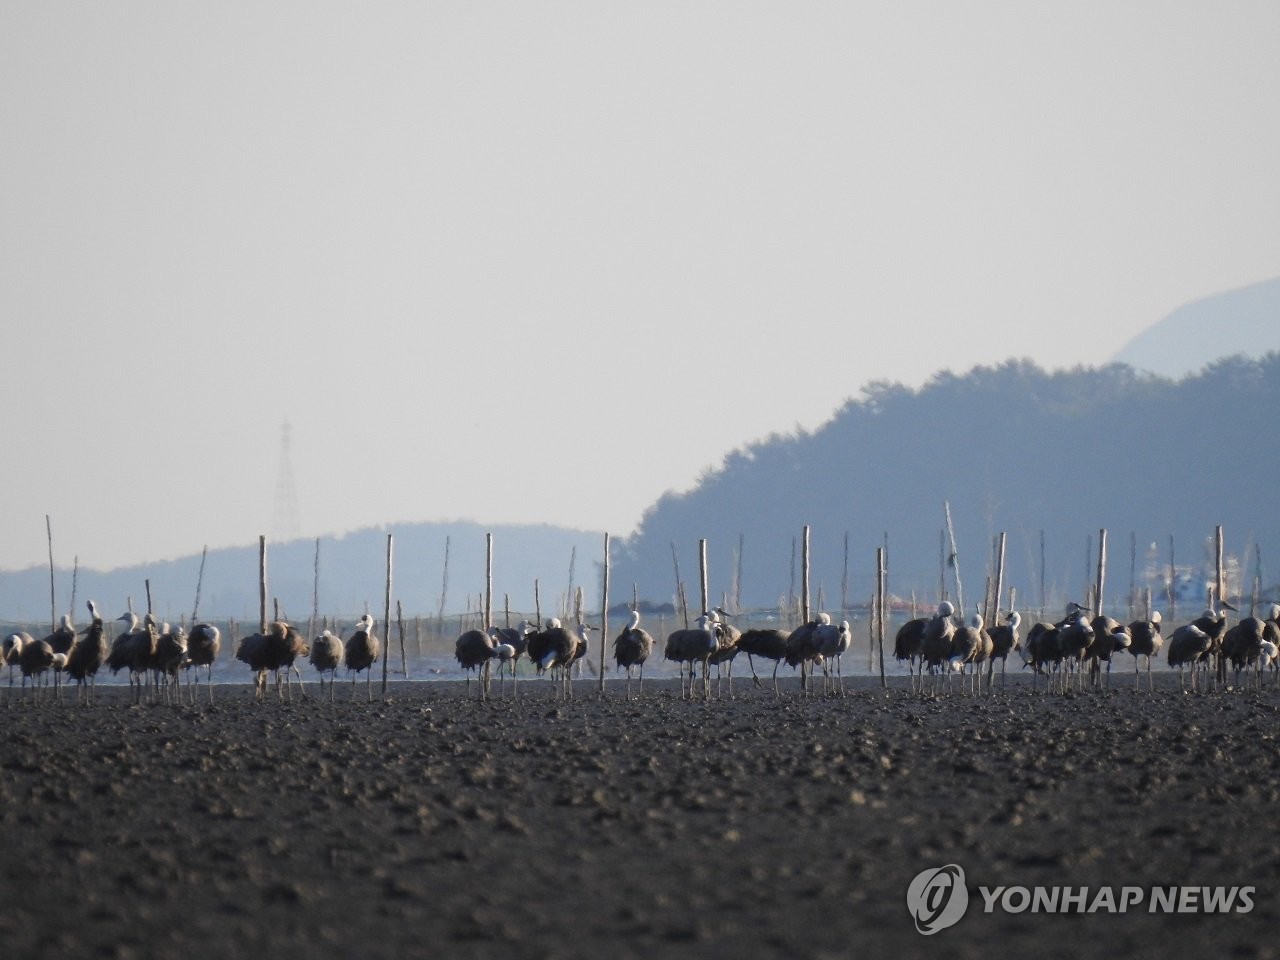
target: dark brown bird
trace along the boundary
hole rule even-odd
[[[747,654],[754,681],[758,688],[762,685],[754,669],[753,657],[757,656],[774,661],[773,684],[775,695],[779,694],[776,676],[779,665],[785,660],[788,632],[783,630],[768,628],[753,628],[744,631],[738,639],[737,644],[739,651]]]
[[[117,620],[128,624],[128,628],[113,640],[106,664],[113,675],[122,670],[127,670],[134,703],[140,703],[147,674],[154,657],[157,638],[157,634],[150,614],[144,626],[140,627],[138,616],[130,611],[121,615]]]
[[[630,697],[630,684],[635,667],[639,669],[639,691],[643,692],[643,677],[644,665],[653,650],[654,638],[639,626],[641,617],[638,611],[633,610],[630,615],[630,621],[614,640],[613,648],[617,667],[626,671],[626,696]]]
[[[87,602],[91,621],[82,634],[68,656],[66,671],[69,677],[77,683],[77,702],[82,701],[85,685],[90,688],[86,699],[91,703],[96,692],[96,675],[109,656],[110,648],[105,632],[103,620],[93,600]]]
[[[1158,655],[1163,645],[1164,639],[1161,634],[1161,612],[1153,611],[1149,619],[1132,621],[1128,627],[1130,642],[1128,651],[1134,657],[1135,677],[1135,692],[1139,686],[1138,670],[1139,666],[1139,657],[1146,657],[1146,661],[1149,692],[1154,688],[1151,673],[1151,659]]]
[[[337,669],[343,664],[345,657],[345,647],[341,638],[335,635],[329,629],[324,629],[321,635],[312,640],[309,657],[311,665],[316,668],[320,676],[320,696],[324,697],[324,676],[328,672],[330,681],[329,692],[329,701],[333,700]]]
[[[1001,684],[1003,689],[1005,682],[1005,675],[1008,655],[1012,652],[1022,650],[1019,631],[1022,616],[1016,610],[1006,614],[1005,623],[992,626],[986,630],[992,644],[992,650],[988,662],[988,689],[991,689],[995,661],[999,659],[1001,663]]]
[[[355,695],[355,683],[359,672],[366,671],[366,681],[367,701],[372,701],[371,686],[372,668],[382,655],[382,643],[374,632],[374,622],[371,615],[365,614],[358,622],[352,635],[346,640],[344,654],[347,667],[353,679],[353,700]]]
[[[689,677],[687,696],[691,699],[693,694],[694,663],[703,664],[703,682],[704,698],[710,700],[709,662],[719,645],[715,624],[708,613],[703,613],[696,621],[697,627],[673,631],[667,638],[664,650],[664,658],[677,662],[680,673],[682,698],[686,696],[684,678],[684,664],[688,663]]]
[[[188,651],[186,667],[195,668],[194,681],[198,686],[200,666],[205,668],[209,692],[209,702],[213,702],[212,667],[220,651],[220,631],[215,625],[201,622],[194,625],[188,638]]]
[[[469,685],[472,671],[478,671],[478,698],[483,700],[488,698],[491,662],[494,655],[495,643],[486,631],[476,629],[464,631],[457,639],[455,645],[455,657],[463,670],[467,672],[466,692],[469,696]]]

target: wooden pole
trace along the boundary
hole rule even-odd
[[[737,571],[735,579],[734,612],[736,613],[742,611],[742,579],[743,561],[745,545],[745,535],[740,531],[739,538],[739,543],[737,559]]]
[[[1106,567],[1107,532],[1105,528],[1099,530],[1094,611],[1096,615],[1102,615],[1104,608],[1104,590]]]
[[[76,602],[78,579],[78,555],[73,555],[73,571],[71,596],[68,608],[68,612],[73,615],[76,607]]]
[[[318,610],[320,555],[320,548],[321,542],[318,536],[315,541],[313,568],[313,607],[308,629],[308,638],[315,638],[316,625],[319,615]]]
[[[46,520],[49,566],[51,617],[50,633],[54,632],[57,628],[54,564],[52,543],[51,520],[50,515],[46,514]]]
[[[147,613],[153,615],[154,611],[151,590],[150,579],[146,578],[144,582],[147,600]]]
[[[265,535],[260,535],[259,541],[259,577],[260,599],[260,615],[259,634],[266,634],[267,614],[267,548]]]
[[[841,586],[841,613],[845,612],[848,608],[848,588],[849,584],[848,580],[849,562],[849,533],[846,531],[843,538],[843,562]]]
[[[677,601],[680,605],[682,610],[685,627],[687,630],[689,626],[687,605],[684,600],[684,593],[683,582],[680,574],[678,558],[678,553],[675,541],[671,540],[671,547],[676,588],[676,593]]]
[[[710,609],[707,555],[707,538],[699,538],[699,566],[701,601],[701,612],[705,613]]]
[[[1177,598],[1175,557],[1174,546],[1174,537],[1171,533],[1169,537],[1169,563],[1168,596],[1170,621],[1176,621],[1176,596]]]
[[[535,578],[534,587],[536,629],[541,632],[544,628],[541,617],[540,606],[540,586],[538,578]]]
[[[486,534],[486,582],[483,610],[483,621],[482,628],[486,633],[491,625],[491,603],[493,580],[493,536],[491,532]]]
[[[384,635],[386,639],[386,648],[384,652],[381,685],[381,693],[386,696],[388,681],[388,665],[390,645],[390,620],[392,584],[393,534],[387,534],[386,573],[384,615]]]
[[[407,657],[405,649],[405,632],[401,602],[397,599],[396,604],[396,611],[400,650],[402,657],[402,673],[406,680],[409,678],[407,667]]]
[[[987,627],[992,626],[995,621],[999,619],[1000,607],[1000,599],[1002,595],[1007,541],[1006,531],[1001,531],[997,538],[994,601],[994,610],[989,609],[984,617],[984,621]]]
[[[1220,610],[1223,602],[1227,600],[1224,567],[1224,544],[1223,527],[1219,524],[1215,529],[1215,540],[1216,600],[1215,609]]]
[[[198,575],[197,584],[191,620],[193,625],[197,623],[198,609],[201,595],[203,578],[207,556],[207,545],[205,545],[202,552],[202,557]]]
[[[944,500],[944,508],[947,532],[950,546],[949,563],[952,568],[956,587],[957,607],[963,618],[964,604],[964,599],[959,568],[958,555],[949,502]]]
[[[610,578],[610,536],[607,531],[604,535],[603,560],[602,608],[601,617],[599,665],[599,692],[603,696],[605,685],[605,651],[608,628],[609,588]]]
[[[439,632],[444,633],[444,615],[447,596],[449,577],[450,537],[446,536],[445,550],[443,566],[442,584],[439,602],[438,612]]]
[[[1135,608],[1137,600],[1136,587],[1136,558],[1137,550],[1136,531],[1131,531],[1130,545],[1131,549],[1131,557],[1127,612],[1129,621],[1134,620]]]
[[[887,598],[886,581],[885,550],[880,546],[877,550],[877,600],[876,607],[877,629],[877,639],[879,654],[879,668],[882,688],[887,688],[884,659],[885,607]]]
[[[810,526],[806,524],[802,530],[800,564],[800,575],[801,579],[800,596],[801,620],[803,624],[811,621],[810,598]]]

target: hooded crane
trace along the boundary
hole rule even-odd
[[[817,644],[817,632],[820,627],[830,625],[830,616],[826,613],[819,613],[815,619],[798,626],[788,635],[786,661],[791,668],[799,667],[801,674],[801,690],[805,695],[809,695],[809,676],[814,666],[821,662],[821,656]]]
[[[703,685],[704,699],[710,700],[709,662],[712,655],[717,651],[719,644],[717,627],[709,614],[704,612],[696,621],[697,627],[673,631],[667,638],[664,653],[665,658],[677,662],[680,672],[682,698],[685,698],[684,663],[689,664],[688,698],[693,699],[694,664],[700,662],[703,666]]]
[[[1078,688],[1083,692],[1083,672],[1084,664],[1095,641],[1095,634],[1092,624],[1085,615],[1089,611],[1074,602],[1068,605],[1067,615],[1057,623],[1059,643],[1063,659],[1067,667],[1066,687],[1070,688],[1073,675],[1076,680]]]
[[[1236,611],[1234,606],[1217,596],[1216,587],[1211,587],[1208,594],[1208,606],[1193,624],[1209,637],[1209,647],[1200,657],[1197,663],[1203,665],[1207,671],[1211,666],[1214,670],[1215,684],[1225,684],[1226,676],[1225,659],[1222,655],[1222,644],[1227,628],[1227,611]]]
[[[42,639],[50,645],[54,655],[54,659],[51,668],[53,675],[56,696],[60,701],[61,693],[62,673],[65,669],[68,658],[78,639],[70,614],[62,614],[59,620],[59,624],[52,633]]]
[[[752,628],[743,632],[738,639],[737,645],[740,652],[746,653],[754,682],[758,688],[762,685],[754,669],[753,657],[757,656],[774,661],[773,676],[773,688],[776,696],[780,693],[776,676],[779,665],[786,658],[786,647],[789,633],[782,630],[766,628]]]
[[[1001,686],[1004,687],[1008,654],[1021,650],[1019,630],[1022,618],[1019,612],[1011,611],[1006,615],[1004,624],[997,624],[987,629],[986,632],[991,641],[992,647],[988,662],[988,690],[991,691],[994,671],[994,664],[997,658],[1001,661]]]
[[[19,660],[19,667],[22,677],[22,686],[24,699],[27,681],[31,679],[34,698],[38,703],[41,697],[40,687],[47,684],[47,673],[53,667],[55,655],[51,644],[47,638],[36,640],[24,640],[21,646]]]
[[[113,675],[123,669],[128,671],[128,677],[135,705],[141,701],[144,683],[155,652],[157,636],[151,615],[141,628],[137,615],[130,611],[116,619],[129,625],[127,629],[113,639],[106,663]]]
[[[188,637],[188,655],[186,668],[194,668],[194,682],[198,687],[199,677],[199,668],[205,667],[210,704],[213,700],[212,667],[220,651],[220,632],[217,626],[209,623],[202,622],[194,625]],[[193,692],[192,700],[194,704],[195,696]]]
[[[477,629],[464,631],[457,639],[455,645],[455,656],[462,669],[467,672],[466,691],[469,695],[470,672],[478,670],[478,697],[482,700],[487,699],[489,690],[490,670],[490,662],[494,656],[495,643],[492,637],[485,631]]]
[[[714,665],[717,671],[716,696],[720,697],[720,682],[722,675],[722,665],[724,665],[723,675],[727,680],[729,697],[733,699],[732,676],[732,665],[739,651],[738,642],[742,631],[726,622],[727,613],[719,607],[709,612],[712,629],[716,637],[717,647],[708,660],[708,666]]]
[[[1234,672],[1234,682],[1236,687],[1240,687],[1240,674],[1246,666],[1253,666],[1255,670],[1257,687],[1260,693],[1262,684],[1261,671],[1265,657],[1264,650],[1266,622],[1259,617],[1251,616],[1242,619],[1226,631],[1222,644],[1222,656],[1231,662]]]
[[[654,638],[640,626],[641,615],[638,610],[632,610],[628,624],[614,640],[613,648],[617,667],[626,671],[626,696],[630,698],[630,685],[634,669],[639,667],[639,689],[642,694],[644,664],[653,651]]]
[[[1151,659],[1158,655],[1163,645],[1164,640],[1161,634],[1161,614],[1158,610],[1152,612],[1149,619],[1132,621],[1128,626],[1128,630],[1130,641],[1128,649],[1134,659],[1135,677],[1135,693],[1139,687],[1139,657],[1146,657],[1146,662],[1149,692],[1153,690],[1153,683],[1151,675]]]
[[[297,673],[301,684],[301,674],[296,665],[297,658],[306,656],[310,651],[302,633],[285,621],[278,620],[268,623],[266,633],[257,633],[244,637],[236,653],[236,658],[246,663],[255,674],[255,697],[262,700],[266,691],[266,677],[268,672],[273,673],[278,698],[283,699],[291,692],[291,673]],[[283,690],[280,675],[282,669],[285,673]]]
[[[310,649],[309,661],[319,674],[320,694],[322,700],[324,696],[324,684],[325,674],[329,673],[329,702],[333,701],[337,669],[343,665],[345,654],[343,640],[328,629],[324,629],[322,634],[313,639]]]
[[[516,628],[491,626],[488,632],[494,643],[495,658],[498,662],[501,696],[503,679],[504,664],[509,670],[515,692],[516,678],[516,669],[520,658],[526,654],[530,636],[536,632],[529,620],[523,618]]]
[[[1208,654],[1212,646],[1212,640],[1208,634],[1194,623],[1187,623],[1175,629],[1169,640],[1167,651],[1167,661],[1170,667],[1177,667],[1179,672],[1180,688],[1185,693],[1184,669],[1189,664],[1192,668],[1192,690],[1196,691],[1197,683],[1198,665],[1203,657]]]
[[[530,638],[529,648],[531,657],[536,646],[540,656],[537,662],[539,672],[544,673],[560,669],[558,696],[565,699],[572,698],[572,681],[570,667],[585,654],[588,641],[588,631],[593,628],[579,619],[573,632],[561,626],[559,619],[549,618],[546,622],[547,629],[539,633],[536,638]]]
[[[181,625],[170,629],[167,624],[158,637],[153,665],[156,672],[157,687],[162,698],[168,700],[171,696],[177,703],[181,698],[181,686],[179,680],[179,670],[187,663],[188,645],[188,638]]]
[[[1131,643],[1131,637],[1126,626],[1113,618],[1100,613],[1090,621],[1094,636],[1088,651],[1088,658],[1090,662],[1090,676],[1091,686],[1103,686],[1108,690],[1113,654],[1127,650]],[[1101,664],[1106,661],[1106,674],[1103,678]]]
[[[987,653],[983,619],[975,603],[975,613],[970,617],[968,622],[953,631],[951,655],[947,658],[951,672],[960,672],[967,682],[967,669],[970,664],[975,666],[976,693],[981,695],[981,676],[980,663],[987,658]]]
[[[945,600],[940,603],[936,613],[925,623],[921,640],[922,674],[926,666],[934,677],[933,685],[936,691],[938,673],[944,669],[949,669],[948,662],[952,654],[952,641],[956,628],[952,617],[955,611],[951,603]]]
[[[895,637],[894,656],[898,663],[906,662],[911,680],[911,688],[914,693],[922,683],[922,673],[918,680],[916,669],[918,661],[922,672],[923,668],[922,646],[925,628],[931,618],[923,617],[908,619],[898,630]]]
[[[110,647],[105,632],[103,619],[99,613],[93,600],[87,602],[91,620],[89,626],[84,630],[68,657],[66,671],[69,677],[77,683],[77,702],[81,701],[86,683],[89,687],[88,702],[92,702],[96,691],[96,675],[110,654]]]
[[[374,632],[374,621],[371,615],[365,614],[358,622],[355,630],[345,643],[345,662],[353,680],[353,700],[355,695],[355,679],[361,671],[367,671],[366,679],[367,701],[372,702],[371,685],[372,667],[382,655],[381,642]]]
[[[33,642],[33,638],[27,633],[22,631],[9,634],[4,638],[2,651],[3,655],[3,663],[9,667],[9,685],[11,690],[13,684],[13,678],[14,670],[19,667],[22,647],[27,643]]]
[[[842,673],[842,655],[850,649],[852,638],[851,627],[848,620],[842,620],[839,626],[829,623],[820,624],[815,630],[814,636],[816,649],[821,660],[824,677],[824,693],[829,686],[830,693],[846,696]]]

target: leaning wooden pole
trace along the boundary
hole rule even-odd
[[[393,544],[393,534],[387,534],[386,575],[383,629],[386,642],[383,657],[383,663],[381,685],[381,692],[385,696],[388,684],[388,665],[390,646],[390,638]]]
[[[801,553],[801,588],[800,592],[801,614],[801,623],[809,623],[811,619],[810,606],[810,525],[805,525],[802,532]]]
[[[202,557],[198,575],[197,584],[191,621],[193,625],[197,623],[198,611],[207,556],[207,545],[205,545],[202,552]]]
[[[54,632],[57,626],[54,565],[50,514],[46,514],[46,520],[49,566],[50,597],[51,609],[51,621],[50,633]]]
[[[73,555],[73,570],[71,594],[68,609],[69,613],[74,614],[76,603],[78,579],[78,555]]]
[[[955,582],[957,599],[957,609],[963,613],[965,607],[960,574],[957,548],[950,508],[949,501],[944,501],[945,518],[950,550],[948,558],[948,562],[952,569]]]
[[[260,615],[259,634],[266,634],[267,616],[267,544],[265,535],[260,535],[259,542],[259,579],[260,601]]]
[[[610,535],[606,531],[604,539],[602,599],[600,638],[599,669],[599,692],[603,695],[605,687],[605,653],[606,639],[608,632],[608,617],[610,574]]]

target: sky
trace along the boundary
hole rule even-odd
[[[289,533],[278,491],[290,475],[300,536],[430,520],[555,524],[627,535],[664,491],[687,489],[730,451],[773,434],[818,427],[871,380],[920,385],[937,372],[1027,357],[1050,369],[1100,362],[1184,302],[1280,275],[1279,5],[1271,1],[861,2],[475,2],[0,2],[0,293],[7,397],[0,410],[4,470],[0,570],[47,563],[46,515],[58,564],[106,569]]]

